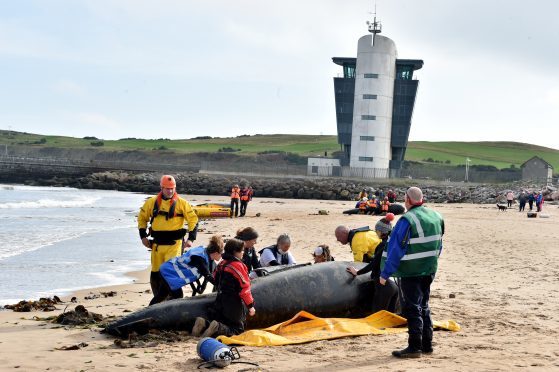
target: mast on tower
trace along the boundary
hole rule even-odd
[[[374,14],[374,17],[373,22],[367,21],[366,23],[368,26],[368,31],[373,34],[373,46],[374,44],[376,34],[383,32],[382,31],[382,25],[380,21],[377,21],[376,12],[376,2],[375,4],[374,13],[370,13],[370,14]]]

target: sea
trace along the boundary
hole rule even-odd
[[[63,296],[77,290],[112,285],[131,283],[134,279],[126,274],[148,268],[150,260],[149,252],[142,246],[138,235],[136,215],[147,195],[125,192],[75,189],[71,188],[0,185],[0,305],[58,295]]]

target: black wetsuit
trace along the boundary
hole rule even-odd
[[[215,280],[217,291],[216,301],[209,310],[210,320],[217,320],[220,324],[219,333],[228,336],[239,334],[244,331],[248,309],[254,305],[252,304],[246,305],[240,295],[241,289],[240,280],[249,280],[248,277],[240,279],[228,272],[224,271],[224,265],[220,264],[215,273]],[[222,255],[225,263],[239,260],[226,253]]]
[[[386,310],[394,313],[396,310],[398,298],[398,287],[393,281],[389,280],[386,281],[385,285],[381,285],[379,281],[381,260],[384,248],[387,243],[387,239],[383,239],[382,241],[375,249],[374,255],[370,262],[363,268],[357,271],[357,276],[371,272],[371,277],[375,285],[373,300],[372,313],[382,310]]]
[[[252,271],[261,267],[257,253],[254,247],[245,250],[242,260],[245,264],[247,267],[249,273]]]

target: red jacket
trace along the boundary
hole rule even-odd
[[[237,282],[240,289],[239,296],[248,308],[253,307],[254,301],[251,291],[251,285],[247,267],[242,261],[235,258],[236,259],[223,259],[219,264],[214,274],[214,277],[217,283],[223,283],[223,281],[227,281],[227,277],[232,278]],[[224,287],[232,288],[224,283]],[[218,276],[223,276],[222,278],[218,278]]]

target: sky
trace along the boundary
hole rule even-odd
[[[375,2],[361,0],[49,0],[5,1],[0,2],[0,129],[73,136],[94,136],[106,139],[133,137],[152,138],[189,138],[208,135],[224,137],[259,133],[336,134],[333,80],[342,70],[330,60],[335,56],[355,57],[358,38],[367,34],[366,21],[372,17]],[[559,1],[475,0],[377,0],[377,14],[383,25],[383,34],[396,42],[399,58],[424,59],[424,67],[416,73],[420,83],[409,140],[518,141],[559,148],[559,41]]]

